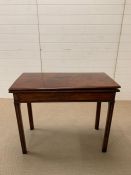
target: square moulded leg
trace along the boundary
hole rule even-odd
[[[109,138],[110,131],[112,119],[114,107],[115,102],[113,101],[114,102],[109,102],[108,106],[108,110],[106,124],[104,136],[102,150],[102,152],[106,152],[107,151],[107,147]]]
[[[101,107],[101,102],[97,102],[96,116],[95,125],[95,129],[98,130],[99,128],[100,117]]]
[[[21,112],[20,103],[18,103],[14,102],[15,109],[16,113],[16,117],[18,126],[19,133],[21,145],[23,154],[27,154],[27,151],[25,138],[23,124]]]
[[[29,118],[30,129],[33,130],[34,129],[34,125],[33,116],[32,107],[31,103],[27,103],[28,114]]]

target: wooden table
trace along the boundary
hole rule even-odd
[[[23,103],[27,103],[28,112],[29,116],[30,130],[34,129],[34,127],[31,103],[42,102],[97,102],[96,118],[95,125],[95,129],[99,130],[99,125],[101,106],[101,102],[108,102],[108,110],[104,137],[103,141],[102,152],[106,152],[107,150],[108,141],[110,130],[113,112],[115,100],[115,96],[116,92],[119,92],[120,85],[119,85],[112,79],[104,73],[23,73],[13,84],[9,89],[9,93],[13,93],[15,110],[16,111],[16,115],[18,126],[19,133],[22,149],[23,154],[27,153],[26,143],[25,138],[23,125],[20,104]]]

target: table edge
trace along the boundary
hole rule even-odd
[[[73,89],[75,88],[63,89],[65,88],[61,89],[56,88],[58,89],[9,89],[9,93],[23,93],[38,92],[42,92],[40,93],[45,92],[115,92],[113,91],[118,92],[120,92],[120,88],[119,90],[120,87],[116,88],[117,87],[113,88],[90,88],[86,89],[85,87],[85,89],[81,88],[77,88]]]

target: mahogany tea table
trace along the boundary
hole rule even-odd
[[[23,73],[13,84],[9,89],[9,93],[13,93],[14,100],[14,104],[15,108],[17,121],[22,150],[23,154],[27,153],[26,143],[25,138],[23,125],[20,104],[23,103],[27,103],[28,112],[29,116],[30,130],[34,129],[32,109],[31,103],[44,102],[97,102],[96,118],[95,123],[95,129],[99,130],[99,125],[101,106],[101,102],[108,102],[108,111],[107,116],[104,136],[102,148],[102,152],[106,152],[107,148],[110,130],[111,125],[115,99],[116,92],[119,92],[120,85],[118,84],[105,73]]]

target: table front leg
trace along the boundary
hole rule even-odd
[[[30,129],[33,130],[34,128],[33,116],[31,103],[27,103],[28,113],[30,126]]]
[[[26,144],[24,132],[23,124],[21,112],[20,103],[16,102],[14,102],[14,103],[16,114],[17,121],[19,133],[21,145],[23,154],[26,154],[27,152]]]
[[[115,102],[113,101],[111,102],[109,102],[108,106],[108,110],[106,124],[104,136],[102,150],[102,152],[106,152],[107,150],[108,141],[110,132],[111,125],[113,113],[114,107]]]
[[[99,128],[100,115],[101,109],[101,102],[97,102],[96,116],[95,125],[95,129],[98,130]]]

